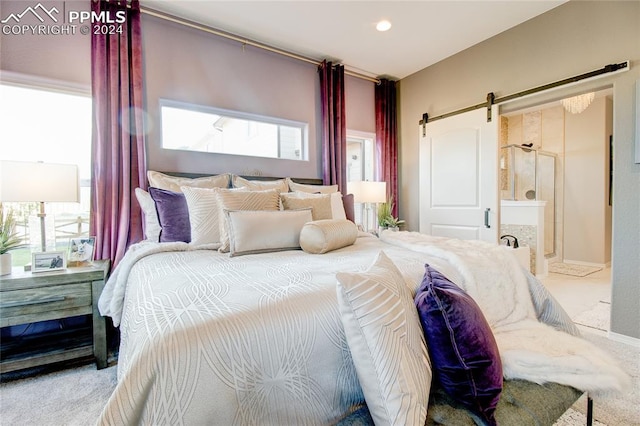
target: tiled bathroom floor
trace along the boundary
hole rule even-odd
[[[541,281],[572,318],[585,311],[592,309],[602,301],[610,304],[611,298],[611,269],[608,267],[584,277],[577,277],[554,273],[549,273],[547,277],[543,278]]]

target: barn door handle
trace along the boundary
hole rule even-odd
[[[484,212],[484,224],[485,228],[490,228],[489,217],[490,212],[490,208],[486,208]]]

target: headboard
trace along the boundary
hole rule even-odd
[[[196,173],[170,172],[162,171],[161,173],[173,176],[179,177],[196,178],[216,175],[217,174]],[[319,178],[291,178],[294,182],[303,184],[318,185],[323,185],[323,180]],[[237,175],[245,179],[252,180],[267,181],[271,180],[284,179],[284,177],[255,176],[242,175]]]

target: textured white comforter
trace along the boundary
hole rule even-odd
[[[296,251],[233,257],[210,250],[187,251],[187,245],[142,244],[129,252],[110,279],[100,300],[101,313],[116,317],[122,314],[117,387],[102,415],[99,423],[114,425],[141,423],[159,425],[237,424],[284,425],[331,424],[363,399],[337,308],[335,272],[368,269],[383,248],[407,278],[407,284],[415,288],[423,276],[425,256],[381,243],[376,237],[360,237],[353,246],[321,255],[312,255]]]

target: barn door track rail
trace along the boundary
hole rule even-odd
[[[609,64],[599,69],[543,85],[502,97],[496,98],[493,92],[489,92],[484,102],[434,117],[429,117],[428,113],[424,113],[419,123],[422,127],[423,136],[426,136],[426,123],[431,122],[485,107],[487,108],[487,122],[491,122],[492,118],[491,113],[492,105],[498,104],[544,91],[592,78],[619,71],[628,71],[630,64],[629,60],[619,63]]]

